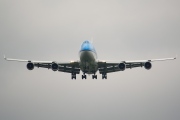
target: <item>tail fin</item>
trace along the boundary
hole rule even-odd
[[[175,58],[176,60],[178,56],[177,53]]]
[[[91,38],[91,43],[93,43],[93,35]]]

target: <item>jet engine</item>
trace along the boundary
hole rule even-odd
[[[53,71],[57,71],[59,67],[57,63],[53,62],[51,66],[51,67]]]
[[[126,67],[125,63],[120,63],[118,66],[121,71],[124,71]]]
[[[30,63],[27,63],[27,69],[29,70],[33,70],[34,68],[34,64],[32,62],[28,62]]]
[[[150,62],[146,62],[144,65],[145,69],[149,70],[150,68],[151,70],[152,64]]]

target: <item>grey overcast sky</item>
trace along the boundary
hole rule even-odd
[[[148,71],[143,68],[138,68],[110,74],[108,74],[108,80],[101,80],[101,77],[98,73],[98,80],[92,80],[90,75],[87,80],[81,80],[81,74],[77,76],[77,80],[71,80],[71,75],[66,73],[55,72],[45,69],[35,69],[29,72],[26,68],[26,63],[10,62],[3,61],[3,53],[9,57],[36,60],[48,60],[63,61],[78,60],[78,53],[81,43],[85,40],[90,40],[93,36],[93,43],[98,54],[98,59],[103,60],[114,60],[118,61],[156,58],[173,57],[177,54],[180,55],[180,0],[71,0],[0,0],[0,101],[0,120],[121,120],[180,120],[180,58],[174,61],[158,62],[154,62],[152,69]]]

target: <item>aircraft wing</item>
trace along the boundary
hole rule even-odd
[[[132,69],[131,68],[141,67],[145,67],[146,69],[150,69],[152,66],[151,62],[160,61],[173,60],[177,58],[178,57],[173,57],[175,58],[168,58],[158,59],[142,60],[127,61],[115,62],[117,63],[102,61],[98,61],[98,65],[100,74],[115,72],[119,71],[123,71],[128,68]]]
[[[44,61],[28,60],[20,59],[6,58],[4,55],[4,59],[8,61],[12,61],[23,62],[27,62],[27,68],[30,70],[34,69],[34,67],[46,68],[51,69],[54,71],[58,71],[62,72],[71,73],[79,74],[80,72],[79,62],[77,61],[66,62],[62,63],[63,62],[48,61]]]

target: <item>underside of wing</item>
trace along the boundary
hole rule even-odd
[[[57,71],[69,73],[78,74],[80,73],[79,62],[77,61],[69,62],[65,63],[50,61],[44,61],[28,60],[20,59],[6,58],[4,55],[4,59],[8,61],[14,61],[23,62],[27,62],[27,66],[26,66],[28,70],[32,70],[35,68],[33,67],[42,68],[52,69],[53,71]]]
[[[54,71],[58,71],[62,72],[71,73],[79,74],[80,73],[79,64],[78,62],[63,63],[54,62],[50,63],[34,63],[33,62],[34,66],[40,68],[38,67],[52,69]]]
[[[177,58],[175,57],[173,58],[168,58],[158,59],[142,60],[126,61],[122,61],[118,63],[117,62],[115,63],[109,63],[104,61],[100,61],[98,62],[98,66],[100,74],[104,74],[114,72],[120,71],[124,71],[126,69],[130,68],[143,67],[148,70],[151,69],[152,65],[152,63],[150,62],[160,61],[173,60]]]
[[[146,64],[141,62],[128,63],[124,61],[125,62],[116,63],[112,63],[100,62],[98,63],[99,67],[99,73],[101,74],[105,73],[109,73],[114,72],[123,71],[128,68],[132,69],[130,68],[141,67],[142,67]]]

